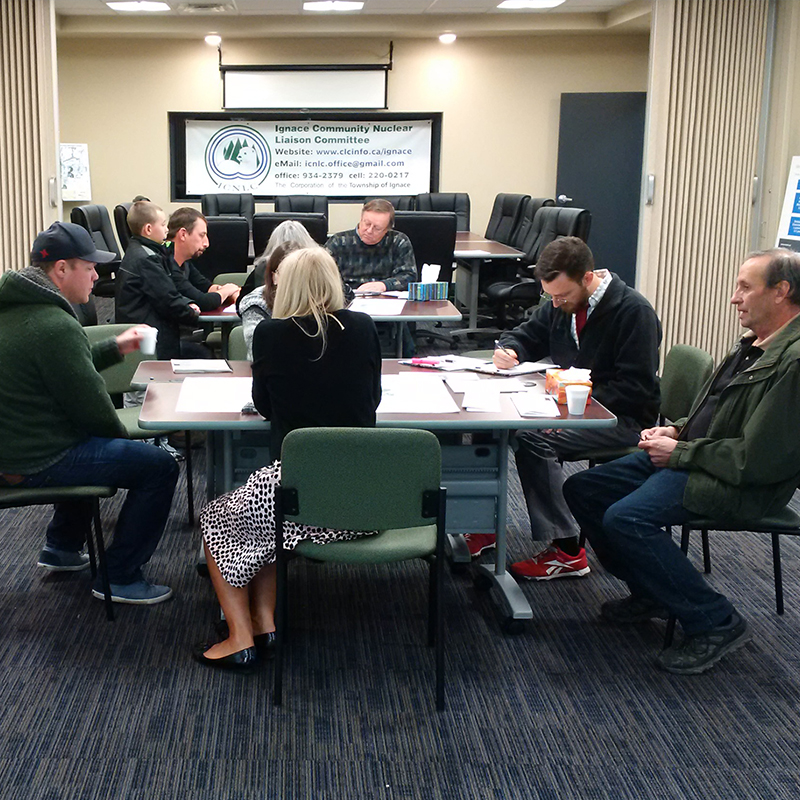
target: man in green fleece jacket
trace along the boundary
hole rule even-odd
[[[749,331],[736,345],[698,396],[688,418],[669,426],[643,430],[638,453],[571,477],[564,486],[564,497],[605,567],[628,584],[631,596],[603,604],[600,614],[605,620],[618,624],[636,623],[675,614],[684,631],[683,641],[663,651],[656,659],[659,667],[676,674],[700,674],[749,640],[748,626],[726,597],[711,588],[663,528],[700,518],[746,522],[783,510],[800,482],[800,297],[800,254],[780,249],[752,254],[741,266],[732,300],[741,325]]]
[[[36,238],[31,255],[32,265],[18,272],[9,271],[0,278],[0,362],[3,368],[0,397],[0,486],[36,487],[59,485],[109,485],[129,489],[106,557],[114,602],[152,604],[170,598],[170,588],[149,583],[140,569],[150,559],[165,528],[178,475],[175,459],[157,447],[128,440],[98,371],[122,360],[124,354],[138,349],[146,326],[139,326],[91,347],[69,303],[86,303],[97,275],[94,264],[113,260],[114,254],[96,249],[89,234],[80,226],[58,221]],[[82,551],[92,514],[91,501],[56,504],[38,565],[53,571],[78,571],[89,565]],[[104,597],[98,582],[92,589],[95,597]]]

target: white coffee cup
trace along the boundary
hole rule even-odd
[[[152,327],[150,327],[143,330],[140,336],[140,352],[144,355],[155,355],[158,330]]]
[[[584,414],[587,403],[589,397],[590,387],[586,385],[576,384],[568,384],[565,389],[568,411],[570,415],[580,416]]]

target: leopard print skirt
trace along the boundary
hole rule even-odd
[[[258,470],[251,475],[243,486],[214,500],[203,509],[200,520],[204,540],[225,581],[235,587],[245,587],[263,566],[274,562],[276,542],[275,528],[275,493],[280,481],[280,462],[276,461],[270,466]],[[295,548],[300,541],[309,540],[321,545],[336,541],[352,540],[375,532],[340,531],[294,523],[287,520],[284,525],[284,548],[288,550]]]

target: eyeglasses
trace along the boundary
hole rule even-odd
[[[560,306],[565,304],[568,302],[568,298],[551,296],[551,300],[554,306]]]
[[[380,226],[373,224],[361,223],[359,227],[361,231],[365,232],[371,232],[377,234],[382,233],[388,230],[390,226]]]

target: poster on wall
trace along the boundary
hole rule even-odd
[[[173,149],[173,200],[196,198],[207,193],[251,193],[260,199],[291,194],[323,195],[334,198],[362,198],[369,195],[412,195],[431,191],[435,149],[435,170],[438,174],[438,130],[435,138],[433,117],[384,119],[374,115],[339,119],[316,118],[224,119],[185,118],[172,127]]]
[[[60,152],[61,193],[63,201],[91,201],[91,187],[89,167],[88,145],[84,143],[60,143]]]
[[[776,247],[785,248],[800,252],[800,155],[792,158],[779,225],[776,243]]]

